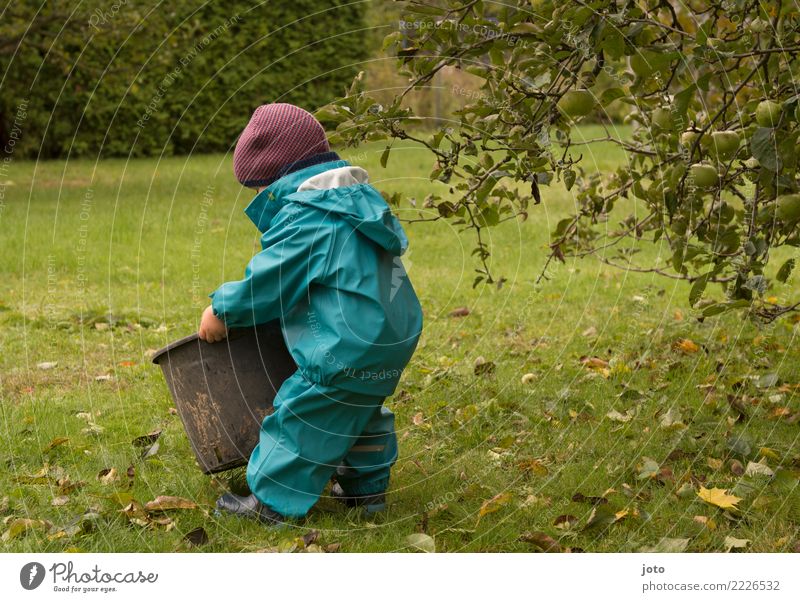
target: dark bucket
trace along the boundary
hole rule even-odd
[[[176,341],[156,352],[152,360],[161,367],[173,399],[201,469],[207,474],[219,472],[246,464],[250,454],[258,442],[260,425],[264,417],[272,412],[273,401],[280,386],[298,368],[285,345],[278,323],[274,322],[253,328],[231,329],[227,340],[211,344],[203,341],[195,334]]]

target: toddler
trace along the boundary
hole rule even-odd
[[[251,259],[242,280],[224,283],[211,295],[212,303],[203,313],[198,336],[211,343],[225,339],[228,327],[246,327],[279,319],[287,346],[299,369],[281,385],[274,402],[274,413],[263,419],[259,441],[248,462],[246,476],[252,495],[243,497],[228,492],[217,501],[217,509],[274,524],[305,515],[318,499],[327,483],[336,476],[331,495],[348,506],[371,512],[383,510],[390,471],[398,455],[393,415],[382,403],[393,392],[414,351],[422,328],[422,309],[399,256],[409,247],[406,235],[379,192],[368,183],[368,172],[341,159],[329,147],[323,127],[311,114],[291,104],[275,103],[258,107],[239,138],[234,154],[234,173],[241,184],[259,191],[245,211],[261,233],[262,250]]]

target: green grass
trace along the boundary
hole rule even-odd
[[[687,286],[652,275],[615,270],[590,257],[554,266],[549,282],[533,285],[545,259],[549,233],[572,205],[572,197],[558,185],[543,188],[544,201],[524,223],[512,221],[488,232],[494,272],[509,279],[504,288],[473,287],[473,238],[446,223],[408,225],[411,250],[406,263],[425,310],[425,329],[418,351],[389,405],[396,413],[402,454],[393,472],[389,511],[370,522],[323,499],[298,530],[276,532],[229,517],[217,518],[210,513],[226,483],[200,474],[158,368],[148,361],[151,351],[194,330],[208,293],[226,279],[238,278],[257,245],[256,233],[242,212],[251,196],[234,181],[228,159],[218,155],[133,161],[13,163],[0,216],[0,329],[0,406],[3,438],[0,504],[7,526],[20,517],[48,522],[0,543],[2,551],[41,551],[245,551],[293,547],[296,537],[316,528],[321,546],[338,543],[342,551],[402,551],[407,535],[423,530],[434,537],[438,551],[524,551],[537,549],[519,538],[523,532],[543,531],[567,547],[593,551],[634,551],[666,538],[689,538],[688,551],[722,551],[727,536],[750,540],[750,551],[784,551],[797,546],[800,515],[798,425],[787,418],[800,410],[794,387],[757,388],[755,378],[775,372],[787,386],[799,382],[794,324],[788,320],[760,329],[734,315],[698,323],[687,308]],[[379,165],[382,144],[342,153],[368,169],[377,187],[422,200],[433,188],[426,178],[432,159],[413,146],[395,147],[385,171]],[[136,525],[118,510],[132,497],[143,504],[159,495],[176,495],[195,501],[200,509],[171,511],[172,525]],[[593,506],[572,499],[576,493],[607,498],[612,509],[629,515],[606,527],[584,529]],[[696,497],[700,485],[736,491],[741,513],[724,513]],[[587,163],[605,172],[626,159],[611,145],[595,144],[583,150]],[[755,461],[765,455],[775,479],[737,477],[730,469],[731,460]],[[142,462],[133,438],[163,428],[158,454]],[[51,506],[63,478],[85,483],[71,492],[65,505]],[[670,255],[667,247],[643,245],[636,258],[643,263]],[[583,355],[611,361],[608,378],[582,365]],[[200,525],[208,532],[208,544],[192,548],[182,537]],[[639,477],[645,456],[664,469],[660,478]],[[737,423],[727,395],[743,396],[747,416]],[[493,374],[475,376],[473,366],[479,355],[497,366]],[[681,338],[694,340],[701,350],[686,355],[672,347]],[[97,479],[99,471],[114,467],[122,478],[109,484]],[[772,294],[797,298],[798,285],[795,280]],[[668,410],[682,422],[669,429],[661,425]],[[471,309],[467,318],[447,315],[460,305]],[[631,417],[626,423],[606,417],[612,409]],[[214,200],[203,219],[203,194]],[[713,530],[694,518],[698,516],[712,518]],[[130,488],[126,470],[132,464],[136,473]],[[37,368],[41,362],[59,362],[52,370]],[[731,444],[739,436],[751,450]],[[69,440],[47,449],[59,436]],[[414,216],[406,204],[400,217]],[[90,420],[103,431],[88,430]]]

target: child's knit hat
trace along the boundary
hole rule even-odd
[[[233,159],[235,176],[242,185],[252,188],[267,186],[283,175],[291,165],[307,158],[330,150],[323,127],[310,113],[294,105],[285,103],[264,104],[257,108],[240,136],[235,149]]]

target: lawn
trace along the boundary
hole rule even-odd
[[[652,546],[693,551],[791,551],[800,542],[799,362],[791,319],[760,328],[734,314],[698,322],[688,306],[686,284],[648,274],[617,271],[590,257],[555,265],[548,282],[534,284],[544,263],[550,230],[572,207],[572,196],[558,184],[543,188],[544,201],[525,222],[509,221],[488,233],[494,271],[508,279],[504,287],[473,286],[473,238],[445,222],[408,224],[411,250],[405,262],[426,314],[420,346],[389,406],[395,411],[402,454],[394,469],[387,513],[368,520],[324,498],[297,528],[277,531],[212,512],[214,501],[227,487],[226,479],[205,477],[198,469],[158,367],[149,362],[152,351],[194,330],[208,293],[224,280],[239,278],[259,239],[243,212],[251,196],[234,181],[228,156],[196,156],[141,160],[13,162],[1,207],[0,370],[1,451],[0,508],[5,523],[0,551],[226,551],[299,550],[306,547],[347,552],[407,550],[411,533],[431,535],[437,551],[534,551],[547,544],[542,533],[573,551],[635,551]],[[385,170],[380,167],[381,144],[341,153],[369,170],[376,187],[421,200],[433,189],[426,177],[432,160],[417,147],[396,144]],[[626,160],[623,154],[606,143],[584,148],[586,166],[608,171]],[[146,514],[136,507],[164,494],[194,501],[198,508]],[[697,494],[717,487],[741,499],[725,511]],[[135,438],[161,429],[157,450],[144,460]],[[643,244],[637,262],[671,255],[666,247]],[[784,300],[800,296],[796,277],[771,293]],[[400,217],[413,217],[416,213],[404,202]],[[449,315],[461,306],[470,309],[467,317]]]

